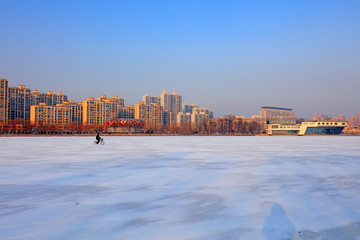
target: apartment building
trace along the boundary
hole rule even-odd
[[[186,113],[190,113],[190,114],[192,113],[194,108],[198,108],[200,107],[194,104],[185,104],[187,103],[183,104],[183,111],[184,115]]]
[[[25,85],[21,85],[17,87],[10,87],[8,88],[9,92],[9,113],[8,118],[11,120],[30,120],[30,116],[31,96],[31,89],[25,87]]]
[[[120,107],[119,109],[118,118],[121,119],[135,119],[135,106],[133,105],[129,105],[126,107]]]
[[[181,112],[177,114],[177,125],[180,126],[184,125],[185,124],[190,124],[191,122],[191,113],[189,112],[185,113]]]
[[[39,105],[39,103],[44,103],[49,106],[56,106],[56,104],[60,104],[68,101],[68,96],[63,94],[62,92],[59,92],[55,94],[51,91],[49,91],[45,93],[41,93],[37,90],[33,90],[33,91],[31,94],[31,105]]]
[[[177,116],[177,125],[179,126],[186,123],[191,123],[192,125],[196,125],[204,121],[206,121],[213,118],[213,113],[211,110],[204,108],[200,108],[194,104],[190,105],[188,104],[184,104],[184,108],[183,112],[178,113]]]
[[[143,103],[145,102],[140,101],[139,103],[135,105],[135,119],[140,119],[144,120],[145,124],[145,126],[154,127],[162,127],[163,125],[164,112],[163,107],[155,103],[147,104]]]
[[[72,101],[68,102],[61,103],[65,106],[70,108],[71,110],[70,116],[70,120],[72,123],[73,124],[77,124],[75,125],[80,126],[83,122],[83,107],[82,105],[71,100]]]
[[[162,106],[164,111],[168,111],[170,114],[170,123],[172,124],[176,124],[176,115],[180,112],[182,111],[182,96],[177,93],[178,92],[174,92],[171,94],[169,94],[168,91],[164,90],[161,95],[160,98],[161,106]]]
[[[144,95],[142,99],[144,100],[141,100],[145,103],[143,104],[148,104],[155,103],[159,105],[161,105],[161,102],[160,97],[156,96],[151,96],[147,94],[145,95]]]
[[[30,113],[30,124],[55,125],[74,125],[79,126],[82,124],[83,112],[82,110],[83,106],[73,101],[67,102],[62,103],[55,106],[48,105],[42,102],[37,105],[32,105]]]
[[[191,119],[191,123],[192,125],[196,125],[208,120],[212,118],[213,118],[213,112],[205,108],[199,108],[197,107],[192,110]]]
[[[8,119],[9,107],[9,95],[8,84],[8,80],[6,79],[0,79],[0,123],[6,123]]]
[[[71,109],[72,108],[67,105],[63,104],[58,104],[55,106],[46,105],[46,103],[38,103],[40,104],[31,106],[31,108],[30,123],[36,125],[69,125],[72,123],[71,118]]]
[[[106,121],[118,119],[118,113],[120,108],[124,106],[124,100],[116,96],[107,99],[106,95],[102,95],[95,100],[94,98],[90,97],[86,100],[79,102],[83,107],[83,125],[89,126],[94,125],[103,126]]]

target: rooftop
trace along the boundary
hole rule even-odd
[[[273,107],[268,106],[264,106],[260,108],[265,109],[269,109],[284,110],[291,111],[294,109],[287,108]]]

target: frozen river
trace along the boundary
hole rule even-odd
[[[106,145],[92,145],[94,137],[0,137],[0,239],[63,239],[180,240],[233,240],[237,239],[252,240],[308,239],[321,240],[360,240],[360,137],[148,137],[105,137]]]

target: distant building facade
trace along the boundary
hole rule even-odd
[[[67,102],[68,100],[68,96],[63,94],[62,92],[57,92],[59,93],[55,94],[51,91],[49,91],[45,93],[41,93],[37,90],[33,90],[33,91],[31,94],[31,105],[37,105],[40,103],[44,103],[49,106],[55,106],[64,102]]]
[[[331,121],[343,121],[341,122],[345,121],[345,116],[341,114],[337,114],[339,115],[337,117],[333,117],[332,116]]]
[[[159,105],[161,105],[161,102],[160,97],[156,96],[151,96],[147,94],[143,96],[143,100],[144,104],[148,104],[155,103]]]
[[[129,105],[126,107],[120,107],[118,117],[120,119],[135,119],[135,106],[133,105]]]
[[[177,125],[180,126],[184,125],[185,124],[191,124],[191,113],[189,112],[185,113],[181,112],[177,114]]]
[[[95,100],[95,99],[91,97],[86,100],[79,102],[83,107],[83,125],[90,126],[94,125],[103,126],[106,121],[118,119],[118,113],[120,108],[124,106],[124,100],[116,96],[107,99],[106,95],[102,95]]]
[[[355,115],[357,116],[353,116],[349,117],[349,127],[352,128],[359,128],[360,126],[360,114]]]
[[[155,103],[147,104],[143,103],[145,102],[140,101],[139,103],[135,105],[135,118],[144,120],[145,124],[145,126],[150,127],[163,127],[163,111],[164,113],[163,107]]]
[[[160,97],[161,105],[162,106],[164,111],[168,111],[170,115],[170,123],[172,124],[176,124],[177,118],[176,120],[176,115],[180,112],[182,111],[182,96],[180,95],[176,92],[175,91],[171,94],[168,93],[168,91],[164,90],[161,95]]]
[[[194,108],[198,108],[200,107],[194,104],[184,104],[183,107],[183,111],[184,115],[186,113],[190,113],[190,114],[192,113]]]
[[[205,108],[200,108],[196,105],[192,105],[184,104],[184,108],[186,112],[181,112],[177,114],[177,125],[180,126],[187,123],[191,123],[192,126],[194,126],[208,120],[213,118],[213,112]]]
[[[39,103],[39,105],[35,105],[31,106],[31,108],[30,123],[34,125],[69,125],[72,123],[71,118],[71,110],[70,106],[62,104],[58,104],[55,106],[50,106],[45,104],[47,103]]]
[[[6,79],[0,79],[0,123],[6,123],[8,119],[9,109],[9,95],[8,84],[8,80]]]
[[[330,121],[331,118],[327,115],[325,114],[314,114],[313,117],[313,121]]]
[[[261,109],[259,114],[260,116],[260,118],[265,119],[267,120],[268,118],[273,117],[283,116],[294,117],[294,112],[292,112],[293,109],[286,108],[274,107],[265,106],[260,108],[263,108]]]
[[[25,87],[25,85],[21,85],[17,87],[10,87],[8,88],[9,92],[9,114],[8,116],[10,120],[30,120],[30,116],[31,96],[31,89]]]

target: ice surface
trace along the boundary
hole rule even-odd
[[[97,239],[212,240],[254,239],[267,240],[292,239],[360,240],[360,137],[354,137],[199,137],[104,137],[106,145],[93,145],[94,137],[0,137],[1,154],[0,159],[0,239]]]

